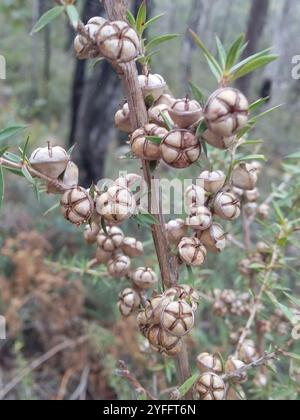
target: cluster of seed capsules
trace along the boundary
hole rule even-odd
[[[254,343],[250,340],[246,340],[240,349],[238,357],[234,356],[228,357],[227,361],[223,361],[219,354],[203,353],[197,356],[197,366],[200,373],[195,383],[193,390],[194,398],[200,400],[223,400],[227,399],[228,393],[232,385],[237,386],[247,382],[248,378],[247,372],[245,369],[245,365],[255,362],[258,358]],[[234,372],[234,376],[230,376],[228,376]]]

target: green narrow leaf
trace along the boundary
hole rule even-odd
[[[192,267],[188,265],[186,265],[187,270],[188,274],[188,276],[187,280],[188,284],[194,287],[195,285],[195,277]]]
[[[248,74],[265,66],[278,59],[278,55],[271,55],[267,56],[264,56],[252,61],[241,68],[237,71],[233,73],[232,80],[234,81]]]
[[[28,170],[26,166],[24,165],[21,170],[24,176],[28,181],[30,184],[35,185],[35,181]]]
[[[1,148],[0,149],[0,157],[2,157],[7,151],[8,149],[9,151],[9,146],[5,146]]]
[[[161,13],[163,14],[160,14],[156,16],[155,16],[147,21],[144,26],[144,30],[148,29],[149,27],[150,26],[155,23],[165,15],[165,13]]]
[[[199,373],[196,373],[185,381],[183,385],[180,386],[179,391],[181,396],[185,396],[190,390],[194,385],[199,377]]]
[[[30,139],[30,137],[28,136],[22,151],[22,161],[24,162],[26,159],[26,155]]]
[[[9,160],[10,160],[15,163],[20,163],[21,161],[21,160],[20,156],[17,155],[13,153],[9,152],[5,152],[4,157]]]
[[[236,62],[238,59],[241,53],[241,49],[244,43],[245,39],[245,35],[243,34],[241,34],[238,38],[232,45],[229,50],[228,53],[225,66],[227,72],[228,71],[229,71]]]
[[[64,6],[57,6],[49,10],[44,14],[43,14],[34,26],[31,32],[31,35],[36,33],[43,29],[46,26],[56,18],[61,15],[64,11],[65,10]]]
[[[202,136],[202,135],[207,129],[207,125],[205,121],[206,120],[202,120],[199,125],[197,129],[196,134],[198,137]]]
[[[244,66],[245,65],[260,57],[268,55],[272,49],[273,48],[269,48],[264,50],[263,50],[248,57],[243,60],[235,65],[231,70],[231,74],[232,73],[238,70]]]
[[[300,152],[296,152],[294,153],[289,155],[284,158],[286,159],[300,159]]]
[[[161,112],[160,114],[164,121],[164,122],[166,125],[169,131],[172,131],[174,128],[173,122],[172,121],[166,113],[167,112]]]
[[[142,35],[144,31],[144,26],[146,22],[147,14],[147,9],[145,0],[143,0],[139,9],[138,12],[136,20],[136,29],[138,33],[138,34]]]
[[[4,167],[0,166],[0,209],[2,208],[4,200],[5,185],[4,180],[4,175],[3,168]]]
[[[160,145],[162,141],[162,138],[158,136],[146,136],[146,139],[157,145]]]
[[[224,71],[225,70],[226,60],[227,54],[225,49],[221,41],[217,35],[216,38],[217,49],[220,61],[222,70]]]
[[[177,38],[181,35],[178,34],[167,34],[165,35],[159,36],[152,39],[149,42],[146,46],[146,50],[148,51],[152,49],[161,44]]]
[[[283,223],[285,220],[284,216],[280,207],[274,200],[272,203],[276,214],[280,223]]]
[[[75,5],[67,5],[67,6],[66,10],[69,18],[72,25],[75,30],[77,29],[79,21],[80,20],[79,13]]]
[[[154,216],[148,213],[140,213],[134,217],[139,225],[148,227],[154,225],[158,225],[159,223],[158,219]]]
[[[192,82],[190,82],[189,85],[193,96],[195,100],[197,100],[200,104],[204,104],[205,100],[205,96],[201,90],[197,85]]]
[[[130,25],[135,29],[136,29],[136,21],[134,16],[129,9],[127,12],[127,19]]]
[[[250,103],[249,110],[252,112],[268,101],[271,98],[269,97],[264,97],[266,98],[261,98],[251,104]]]
[[[55,204],[48,209],[44,214],[44,216],[46,216],[52,212],[60,208],[60,202],[59,202]]]
[[[238,163],[246,161],[264,161],[266,162],[267,160],[265,156],[261,154],[252,154],[254,155],[250,155],[246,156],[236,159],[234,165],[236,165]]]
[[[300,354],[292,353],[284,353],[285,356],[295,360],[300,361]]]
[[[12,126],[2,130],[0,130],[0,142],[4,141],[17,134],[25,129],[27,127],[24,125],[15,125],[17,126]]]
[[[108,236],[108,233],[106,223],[104,218],[102,216],[101,219],[101,225],[102,229],[106,236]]]
[[[248,124],[255,124],[257,120],[265,116],[282,107],[282,104],[275,106],[251,118],[248,122]]]
[[[201,49],[205,56],[213,73],[216,77],[218,80],[222,78],[223,73],[221,67],[217,61],[205,46],[204,44],[195,32],[190,29],[190,32],[194,41],[199,48]]]
[[[293,323],[295,316],[295,314],[288,308],[284,305],[279,302],[278,301],[275,295],[271,292],[267,292],[266,291],[267,295],[273,304],[282,311],[288,320],[292,323]]]

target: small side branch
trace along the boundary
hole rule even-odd
[[[119,367],[116,373],[127,381],[137,394],[140,397],[144,399],[151,400],[156,400],[156,398],[148,391],[144,388],[136,378],[129,370],[127,366],[124,361],[119,361]]]

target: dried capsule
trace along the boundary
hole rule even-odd
[[[233,220],[237,219],[240,215],[241,211],[241,205],[240,201],[236,198],[234,194],[230,192],[221,192],[216,195],[214,202],[214,213],[224,220]]]
[[[34,169],[47,176],[56,179],[66,170],[69,161],[69,157],[66,151],[62,147],[58,146],[51,147],[50,144],[48,147],[40,148],[36,149],[32,154],[29,160],[30,164]]]
[[[211,146],[221,150],[225,150],[230,148],[234,146],[237,142],[237,140],[236,136],[224,137],[224,136],[213,133],[212,131],[208,129],[202,134],[202,138]]]
[[[157,275],[155,273],[152,269],[144,267],[139,267],[132,275],[132,280],[135,285],[136,286],[141,289],[144,290],[155,287],[155,286],[158,281]]]
[[[129,316],[139,307],[140,303],[140,297],[133,289],[127,288],[119,294],[118,308],[122,316],[127,317]]]
[[[107,266],[108,268],[108,272],[112,277],[119,278],[125,277],[129,274],[130,270],[131,262],[129,257],[123,255],[119,255],[109,261]]]
[[[195,238],[190,238],[186,237],[181,240],[178,246],[179,254],[182,261],[188,265],[198,267],[204,264],[207,253],[206,249],[199,239]]]
[[[205,171],[200,174],[199,179],[203,184],[204,188],[207,192],[212,193],[214,194],[218,192],[224,187],[226,179],[226,175],[222,171],[218,170],[219,171]]]
[[[120,186],[124,188],[126,188],[131,191],[138,188],[141,189],[142,187],[143,182],[143,178],[139,175],[134,173],[130,173],[120,177],[115,181],[115,185]]]
[[[101,26],[97,33],[96,40],[101,54],[106,58],[114,62],[125,63],[134,60],[140,52],[140,41],[138,36],[134,29],[131,27],[124,21],[116,21],[112,22],[107,22]]]
[[[132,151],[134,155],[142,159],[151,160],[158,160],[161,158],[161,154],[160,143],[155,142],[149,139],[149,137],[158,137],[162,139],[165,137],[168,132],[165,128],[158,126],[154,124],[148,124],[142,128],[137,130],[132,134],[130,142]]]
[[[136,207],[136,203],[133,195],[127,188],[120,186],[116,185],[111,187],[104,193],[99,196],[96,200],[96,207],[97,213],[101,216],[103,216],[105,220],[112,224],[120,223],[130,218],[134,213]]]
[[[88,244],[92,244],[96,243],[97,237],[100,231],[100,228],[98,224],[94,222],[90,223],[92,224],[88,224],[85,228],[84,233],[84,238],[86,243]]]
[[[124,239],[122,243],[122,251],[128,256],[132,258],[138,257],[142,256],[144,252],[143,248],[143,244],[135,238],[132,238],[128,237]]]
[[[66,169],[64,173],[63,180],[64,185],[65,185],[71,188],[77,187],[79,182],[79,169],[77,165],[74,162],[70,161],[69,161]]]
[[[225,369],[227,373],[231,373],[236,372],[245,367],[245,363],[239,360],[234,357],[230,357],[227,361],[225,367]],[[240,383],[241,384],[247,382],[248,378],[247,372],[245,371],[240,373],[239,373],[233,378],[229,381],[236,383]]]
[[[179,337],[175,337],[175,336],[167,333],[161,326],[157,325],[152,325],[148,330],[146,336],[150,343],[153,348],[160,353],[165,356],[175,356],[182,351],[182,341]]]
[[[174,245],[178,245],[181,240],[187,233],[188,228],[187,227],[184,220],[180,219],[176,219],[168,222],[166,225],[167,238],[170,244]]]
[[[244,197],[245,195],[245,200],[249,203],[253,203],[257,201],[259,199],[260,195],[260,194],[257,188],[252,189],[254,190],[245,191]]]
[[[116,112],[115,117],[115,125],[117,129],[123,132],[128,133],[132,133],[133,130],[132,127],[129,108],[128,103],[125,103],[121,109]]]
[[[161,144],[161,152],[163,160],[169,165],[176,168],[180,169],[187,168],[198,160],[201,154],[201,146],[198,139],[194,134],[187,130],[181,130],[175,129],[167,134],[163,140]]]
[[[161,95],[157,101],[155,102],[154,106],[162,105],[166,105],[168,108],[169,109],[174,103],[176,99],[172,96],[172,95],[164,93],[166,94]]]
[[[169,118],[169,109],[168,105],[162,104],[158,105],[156,105],[151,107],[148,111],[148,114],[150,123],[152,123],[162,127],[167,128],[164,117],[162,116]]]
[[[201,373],[206,372],[213,372],[217,374],[222,374],[223,372],[223,366],[221,358],[216,354],[203,353],[197,356],[197,366],[199,370]]]
[[[194,325],[194,311],[188,303],[183,300],[179,300],[168,303],[164,308],[161,315],[161,325],[168,333],[177,337],[181,337],[187,335],[192,329]]]
[[[270,206],[267,204],[263,204],[259,206],[257,210],[258,214],[259,217],[264,220],[268,218],[269,216],[270,210]]]
[[[60,202],[61,206],[61,210],[63,215],[67,220],[76,225],[80,225],[87,222],[93,214],[94,210],[94,202],[86,189],[78,187],[66,191],[63,195]]]
[[[144,98],[151,97],[152,97],[154,101],[157,101],[161,96],[163,94],[166,87],[166,83],[162,76],[158,74],[148,74],[147,76],[143,75],[139,75],[139,80],[140,88],[141,86],[143,92]]]
[[[196,185],[191,185],[186,189],[185,194],[185,206],[188,211],[196,207],[199,207],[204,206],[206,193],[204,189],[200,186]]]
[[[245,163],[246,162],[241,162],[234,170],[232,176],[232,181],[234,186],[241,189],[246,190],[253,190],[255,187],[257,183],[258,179],[256,170],[249,164]]]
[[[198,207],[195,207],[190,210],[187,220],[186,224],[195,230],[199,230],[202,231],[206,230],[211,226],[212,222],[212,214],[210,210],[206,207],[202,206]]]
[[[258,357],[254,342],[251,340],[245,340],[240,349],[239,354],[239,359],[243,361],[244,363],[248,364],[254,362]]]
[[[194,386],[193,392],[195,400],[214,401],[218,401],[225,400],[226,394],[226,387],[224,382],[222,378],[214,373],[210,372],[205,372],[207,373],[202,374],[197,381]]]
[[[164,308],[170,301],[169,297],[164,294],[160,294],[162,295],[157,295],[152,298],[148,301],[146,306],[145,309],[145,315],[148,323],[155,324],[159,324],[160,322],[162,312]]]
[[[108,228],[107,229],[107,233],[104,233],[102,230],[97,237],[97,241],[98,247],[103,249],[106,252],[110,252],[112,253],[117,251],[122,245],[124,238],[124,234],[121,229],[115,226]]]
[[[193,100],[189,100],[189,98],[185,98],[187,99],[182,99],[175,101],[171,108],[169,109],[169,113],[171,118],[177,126],[184,129],[189,127],[197,123],[201,119],[202,115],[202,110],[201,106],[197,101]]]
[[[190,305],[193,311],[194,311],[198,308],[199,300],[200,302],[200,297],[199,292],[189,285],[181,284],[183,285],[178,285],[174,286],[171,288],[166,290],[164,294],[170,301],[183,300]]]
[[[206,230],[197,232],[197,237],[203,244],[207,249],[209,251],[216,254],[223,251],[225,249],[226,245],[226,235],[221,225],[217,224],[218,223],[214,223]]]
[[[107,264],[113,257],[113,253],[111,252],[107,252],[102,249],[103,248],[98,247],[96,252],[96,256],[95,257],[98,264]]]
[[[246,98],[241,92],[235,89],[229,87],[220,89],[214,92],[208,100],[204,112],[205,118],[209,128],[214,133],[226,137],[230,137],[245,126],[248,122],[249,106],[248,100]]]

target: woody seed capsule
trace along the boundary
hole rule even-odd
[[[208,372],[201,375],[196,383],[194,387],[193,393],[196,400],[212,401],[216,401],[224,400],[226,395],[226,387],[224,382],[221,377],[212,372]]]
[[[117,111],[116,115],[115,116],[115,122],[116,128],[123,132],[127,133],[131,133],[133,131],[130,116],[130,112],[129,107],[127,103],[125,103],[121,109]]]
[[[80,225],[87,222],[91,217],[94,211],[94,203],[91,197],[87,191],[84,188],[78,187],[69,190],[64,193],[61,199],[61,210],[63,215],[67,220],[76,225]]]
[[[181,337],[186,335],[190,332],[194,325],[194,312],[190,305],[183,300],[179,300],[177,301],[171,302],[165,306],[161,315],[161,325],[168,333],[177,337]]]
[[[258,179],[256,170],[252,168],[252,166],[246,163],[242,162],[234,169],[232,176],[232,181],[234,186],[241,189],[246,190],[253,190],[255,187],[257,183]]]
[[[58,146],[53,147],[49,146],[48,147],[40,148],[36,149],[32,154],[29,160],[31,166],[38,171],[47,176],[56,179],[66,170],[69,161],[69,157],[66,151],[62,147]]]
[[[207,207],[201,206],[199,207],[195,207],[191,209],[187,220],[187,226],[189,226],[196,230],[198,230],[202,231],[206,230],[211,226],[212,222],[212,215],[210,211]]]
[[[124,63],[129,62],[135,59],[139,53],[140,49],[140,41],[136,32],[124,21],[116,21],[112,22],[107,22],[103,24],[97,33],[96,40],[101,54],[106,58],[114,62]]]
[[[189,127],[193,125],[199,121],[202,115],[202,110],[201,105],[196,101],[187,99],[182,99],[175,101],[171,108],[169,110],[170,117],[171,117],[175,124],[184,129]]]
[[[221,190],[224,186],[226,178],[226,176],[223,171],[217,170],[219,171],[215,171],[209,172],[211,171],[205,171],[200,174],[199,179],[199,180],[203,182],[205,190],[210,193],[216,193]]]
[[[180,219],[175,219],[177,220],[172,220],[167,223],[166,225],[167,237],[170,244],[174,245],[178,245],[181,240],[187,233],[188,228],[187,227],[184,220]]]
[[[180,338],[170,334],[163,329],[160,325],[152,325],[148,330],[146,336],[150,343],[153,348],[160,353],[165,356],[174,356],[178,354],[182,349],[182,341]]]
[[[220,217],[225,220],[236,220],[240,215],[240,211],[241,213],[240,207],[241,205],[239,200],[235,197],[233,193],[227,192],[221,192],[216,195],[214,203],[214,212]]]
[[[196,267],[204,264],[207,253],[206,249],[199,239],[195,238],[190,238],[184,237],[178,245],[179,255],[182,261],[188,265],[194,266]]]
[[[122,245],[122,249],[124,253],[128,256],[132,258],[138,257],[143,255],[144,251],[142,242],[139,241],[135,238],[131,238],[127,237],[129,238],[124,238]]]
[[[203,244],[207,249],[209,251],[213,253],[217,253],[221,252],[225,249],[226,245],[226,236],[222,226],[216,223],[213,223],[210,227],[210,228],[204,231],[201,231],[197,232],[197,237]]]
[[[224,88],[218,90],[212,94],[207,103],[204,112],[206,121],[210,130],[214,133],[221,136],[228,137],[232,136],[239,130],[243,128],[248,123],[249,105],[247,98],[239,91],[232,88]]]
[[[132,275],[132,280],[135,285],[139,288],[143,290],[146,290],[155,286],[155,285],[158,281],[157,275],[155,273],[152,269],[144,267],[139,267]]]
[[[102,248],[105,252],[112,252],[112,253],[118,250],[121,246],[123,242],[124,238],[124,234],[121,229],[115,226],[112,227],[108,228],[107,229],[107,234],[102,231],[97,237],[97,241],[98,247]]]
[[[140,88],[141,86],[143,92],[144,98],[151,97],[152,97],[154,101],[156,101],[160,98],[164,91],[166,87],[166,83],[162,76],[158,74],[150,74],[146,76],[145,75],[141,75],[139,76],[139,80]]]
[[[140,304],[140,300],[139,295],[132,289],[128,288],[119,294],[119,298],[118,307],[120,312],[122,316],[127,317],[131,315],[139,306]]]
[[[230,148],[234,146],[237,142],[237,140],[236,136],[224,137],[224,136],[213,133],[212,131],[208,129],[202,134],[202,138],[211,146],[221,150],[225,150]]]
[[[131,263],[130,258],[126,256],[122,255],[119,255],[114,258],[108,262],[108,272],[112,277],[119,278],[125,277],[129,274]]]
[[[154,124],[147,124],[145,127],[137,130],[133,133],[130,141],[133,154],[138,157],[142,159],[151,160],[160,160],[161,156],[160,144],[153,141],[147,138],[153,136],[163,138],[168,132],[167,130]]]
[[[200,372],[213,372],[217,374],[222,374],[223,372],[223,367],[221,359],[218,355],[214,354],[214,355],[207,353],[203,353],[197,356],[197,366]]]
[[[187,130],[181,130],[175,129],[167,134],[164,138],[161,144],[161,152],[163,160],[169,165],[175,168],[180,169],[187,168],[198,160],[201,154],[201,146],[198,140],[194,134]]]

